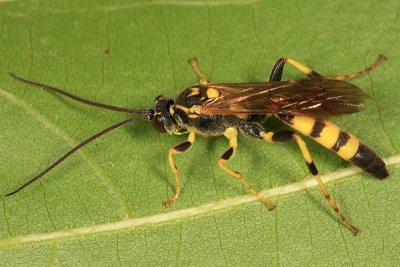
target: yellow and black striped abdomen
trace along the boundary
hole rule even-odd
[[[356,137],[349,133],[341,130],[338,126],[326,120],[319,120],[308,117],[301,116],[285,115],[278,114],[277,117],[294,129],[305,135],[309,136],[317,142],[327,148],[330,149],[344,159],[350,161],[367,172],[380,179],[385,179],[388,175],[385,163],[383,161],[375,152],[359,141]]]

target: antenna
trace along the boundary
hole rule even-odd
[[[75,152],[87,144],[94,140],[111,131],[128,123],[140,120],[151,120],[152,114],[149,113],[147,116],[141,116],[129,118],[106,128],[92,136],[88,138],[79,144],[74,147],[54,162],[48,167],[40,173],[21,186],[17,189],[5,195],[7,197],[12,195],[20,191],[31,184],[36,181],[49,172],[70,156]]]
[[[40,83],[22,78],[18,76],[13,73],[9,73],[10,76],[17,80],[22,82],[36,87],[63,95],[72,99],[79,102],[99,108],[120,112],[134,114],[140,114],[144,113],[148,114],[150,110],[151,109],[133,109],[121,107],[114,106],[102,103],[97,102],[82,98],[65,91],[58,88]]]

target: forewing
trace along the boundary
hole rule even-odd
[[[200,108],[201,114],[216,115],[270,114],[279,113],[324,118],[354,113],[361,110],[363,101],[369,96],[356,86],[346,82],[322,78],[293,81],[279,82],[236,84],[212,84],[211,86],[217,89],[221,92],[221,96],[204,103]]]

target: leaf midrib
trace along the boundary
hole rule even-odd
[[[190,208],[181,209],[165,213],[142,217],[123,220],[110,223],[94,225],[79,227],[61,231],[56,231],[45,233],[33,234],[21,236],[0,240],[0,248],[6,248],[26,245],[31,243],[44,242],[49,242],[67,239],[81,238],[83,236],[90,236],[115,232],[131,230],[138,228],[149,227],[173,221],[196,217],[229,209],[255,201],[259,201],[257,197],[253,195],[244,195],[236,197],[222,200]],[[269,198],[297,192],[318,186],[317,180],[313,179],[305,180],[265,190],[259,192],[264,196]],[[344,179],[361,172],[361,169],[352,166],[342,170],[324,175],[321,178],[325,184]],[[387,166],[394,165],[400,163],[400,154],[384,159]]]

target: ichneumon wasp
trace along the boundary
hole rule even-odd
[[[274,132],[266,132],[261,123],[273,115],[298,132],[311,138],[323,146],[331,150],[341,157],[381,180],[389,176],[385,163],[376,153],[351,134],[342,130],[327,119],[357,112],[361,110],[363,102],[369,96],[358,87],[345,81],[370,73],[386,58],[381,54],[370,67],[347,76],[324,76],[304,65],[290,58],[280,58],[273,67],[268,82],[248,83],[212,83],[198,66],[194,57],[188,61],[200,79],[200,83],[185,89],[174,99],[162,95],[155,97],[155,109],[134,109],[119,107],[92,101],[79,97],[57,88],[22,78],[13,74],[9,74],[15,79],[30,85],[63,95],[77,101],[93,106],[118,112],[135,114],[135,116],[115,124],[95,134],[73,148],[40,173],[14,191],[7,194],[7,197],[18,192],[43,176],[79,149],[99,137],[128,123],[140,120],[150,120],[157,132],[180,135],[188,134],[187,140],[169,149],[169,163],[174,174],[176,182],[176,192],[173,198],[162,202],[167,207],[179,198],[181,190],[179,172],[174,160],[174,155],[187,151],[193,144],[197,135],[206,137],[225,136],[229,141],[229,146],[217,162],[221,169],[238,180],[272,210],[274,206],[248,183],[240,173],[224,165],[233,157],[238,145],[237,138],[239,133],[256,140],[272,143],[283,143],[294,140],[300,149],[310,173],[315,177],[324,196],[340,219],[357,235],[359,230],[343,215],[329,194],[319,175],[318,170],[304,141],[296,132],[289,130]],[[281,81],[285,63],[289,63],[308,77],[300,80]]]

